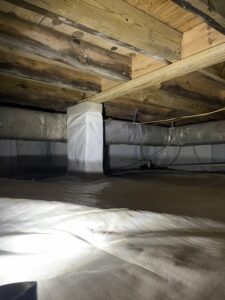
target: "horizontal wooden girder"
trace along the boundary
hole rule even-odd
[[[85,100],[96,102],[99,103],[103,103],[111,100],[125,95],[128,93],[132,93],[142,89],[147,86],[150,87],[175,78],[210,66],[225,61],[225,42],[216,46],[212,47],[208,49],[192,55],[174,63],[167,65],[156,70],[146,74],[138,77],[125,83],[118,85],[100,93],[90,97]]]

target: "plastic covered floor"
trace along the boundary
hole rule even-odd
[[[38,300],[84,299],[180,299],[190,300],[208,299],[225,300],[225,174],[206,174],[160,173],[138,175],[119,177],[111,177],[87,181],[69,177],[56,178],[37,181],[0,179],[0,285],[23,281],[38,281]]]

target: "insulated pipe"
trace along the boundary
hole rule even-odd
[[[188,125],[177,127],[169,128],[161,126],[149,125],[144,125],[135,123],[119,121],[109,120],[105,120],[105,141],[107,145],[114,144],[146,145],[153,146],[180,146],[197,145],[216,144],[220,144],[225,143],[225,120],[218,121],[214,121],[203,123]]]

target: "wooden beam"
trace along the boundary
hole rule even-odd
[[[189,57],[183,59],[179,61],[163,67],[159,69],[136,78],[127,82],[111,88],[107,90],[95,95],[88,98],[86,100],[95,102],[100,103],[106,102],[116,98],[121,97],[125,95],[129,92],[130,93],[140,90],[144,87],[148,86],[150,87],[172,79],[207,67],[224,61],[225,59],[225,43],[223,43],[208,49],[200,52]]]
[[[156,114],[158,115],[152,114],[148,114],[141,112],[140,112],[135,109],[131,107],[127,107],[122,105],[120,105],[113,103],[106,103],[104,106],[104,113],[105,117],[117,119],[133,121],[142,122],[149,122],[158,120],[162,118],[165,118],[165,115],[161,114]]]
[[[185,113],[195,114],[199,114],[212,111],[218,108],[218,105],[210,105],[203,101],[200,101],[187,97],[157,89],[148,88],[132,94],[125,96],[129,99],[136,100],[136,102],[148,104],[162,109],[167,109],[179,111]]]
[[[55,31],[44,26],[35,24],[17,17],[8,15],[0,12],[0,44],[7,48],[34,54],[42,57],[61,62],[74,68],[93,73],[115,80],[128,80],[130,77],[130,68],[131,61],[130,57],[124,56],[88,43],[78,39],[77,37],[71,36]]]
[[[221,101],[219,104],[218,98],[216,103],[215,99],[210,99],[210,101],[207,101],[206,97],[197,97],[199,96],[192,93],[187,96],[180,94],[179,95],[179,91],[174,92],[166,91],[162,89],[154,88],[146,88],[135,93],[129,94],[122,97],[111,100],[111,102],[120,105],[124,105],[151,114],[161,114],[165,115],[169,114],[173,111],[177,111],[185,113],[194,114],[199,114],[212,111],[220,107]],[[109,88],[115,86],[114,82],[109,81],[106,87]]]
[[[224,0],[175,0],[171,0],[183,8],[203,18],[208,24],[224,34],[225,34],[225,5]]]
[[[25,78],[9,75],[4,74],[0,74],[0,103],[22,104],[28,106],[34,106],[53,109],[54,110],[61,110],[65,109],[68,105],[72,105],[80,101],[85,97],[86,93],[72,89],[67,88],[58,86],[58,84],[51,84]],[[91,95],[90,91],[88,94]]]
[[[121,0],[108,1],[102,0],[83,1],[77,0],[72,1],[56,0],[49,1],[45,0],[6,0],[9,2],[39,13],[43,15],[65,23],[92,34],[112,40],[117,44],[142,53],[170,61],[174,61],[179,60],[180,56],[182,34],[167,25]]]
[[[203,74],[197,72],[193,72],[193,73],[168,81],[162,84],[162,88],[167,91],[171,91],[173,93],[177,93],[183,96],[193,98],[204,102],[209,104],[222,105],[225,99],[221,97],[221,91],[224,90],[224,85],[216,81],[209,78]]]
[[[140,112],[141,112],[152,115],[158,114],[161,115],[161,114],[166,115],[170,113],[174,110],[170,108],[166,108],[162,106],[152,104],[151,102],[143,101],[140,100],[140,101],[131,95],[129,98],[129,96],[115,99],[107,103],[112,103],[114,104],[122,107],[123,106],[129,108],[131,108]]]
[[[184,115],[184,113],[177,111],[171,111],[171,113],[167,114],[166,115],[162,113],[160,114],[151,114],[147,113],[147,114],[141,111],[140,112],[135,109],[134,109],[120,105],[109,102],[108,102],[104,104],[104,107],[105,117],[124,120],[142,122],[149,122],[163,120],[167,119],[180,117]],[[176,125],[192,124],[193,123],[214,120],[224,119],[224,114],[225,113],[221,112],[216,114],[205,117],[180,120],[176,120]],[[166,123],[163,125],[171,125],[171,122]]]
[[[20,56],[16,53],[7,53],[0,50],[0,72],[4,73],[32,79],[49,83],[53,83],[59,86],[70,88],[83,91],[101,91],[101,80],[99,77],[98,81],[95,76],[80,73],[74,70],[69,69],[62,66],[55,65],[53,61],[47,62],[42,62],[32,59]]]
[[[212,48],[212,47],[220,44],[225,43],[225,35],[217,31],[213,28],[204,23],[201,24],[188,31],[183,34],[182,49],[182,58],[185,58],[202,51],[208,49]]]
[[[136,78],[142,75],[149,73],[158,69],[164,66],[170,64],[167,62],[161,62],[154,59],[150,57],[140,54],[138,55],[132,56],[132,79]]]
[[[213,28],[204,23],[203,23],[187,31],[183,34],[182,49],[182,58],[187,57],[196,53],[210,48],[211,47],[225,42],[225,35],[224,35],[217,31]],[[160,68],[168,64],[154,60],[152,58],[141,55],[137,55],[132,57],[132,79],[150,72]],[[225,74],[222,74],[219,66],[216,67],[212,66],[206,69],[197,71],[216,81],[225,84]]]
[[[216,65],[208,67],[208,68],[201,70],[199,72],[212,79],[225,85],[225,63],[221,63],[221,64]]]

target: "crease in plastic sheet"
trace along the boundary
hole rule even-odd
[[[38,281],[38,300],[85,299],[163,299],[225,299],[225,264],[223,263],[225,255],[224,246],[225,227],[224,223],[207,219],[187,217],[116,208],[104,209],[82,205],[47,201],[0,198],[0,285],[21,281]],[[86,192],[80,191],[79,197],[86,199]]]
[[[73,114],[69,115],[67,124],[68,132],[68,172],[95,173],[103,173],[103,125],[102,114],[99,112],[83,112],[85,113]]]

